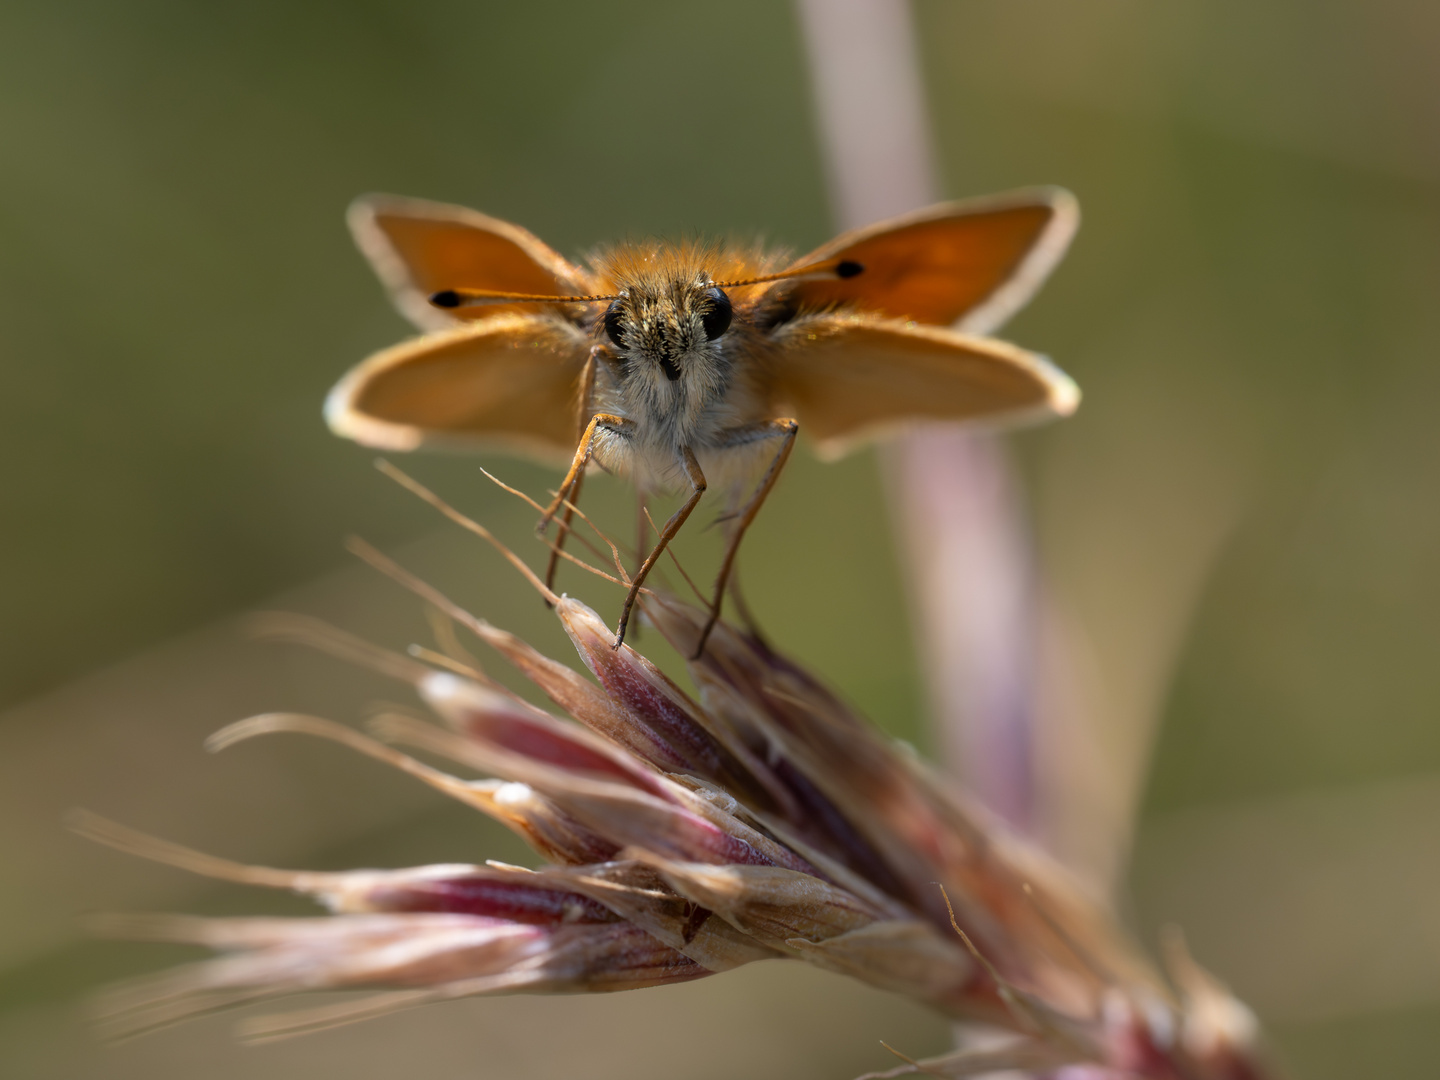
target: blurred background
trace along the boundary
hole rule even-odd
[[[946,1045],[945,1024],[899,1000],[791,965],[763,965],[684,987],[603,998],[466,1001],[261,1049],[236,1045],[222,1016],[114,1047],[95,1042],[83,1006],[95,986],[187,954],[82,940],[76,916],[92,910],[303,911],[305,906],[141,863],[71,838],[59,821],[76,804],[218,855],[311,869],[526,857],[512,839],[427,790],[330,745],[265,740],[210,758],[199,743],[213,729],[257,710],[308,710],[351,721],[397,689],[321,656],[248,640],[239,616],[272,607],[319,614],[393,648],[431,636],[419,606],[342,553],[344,535],[363,534],[475,610],[562,658],[572,654],[544,607],[498,559],[372,470],[368,452],[330,437],[318,415],[326,388],[358,358],[407,334],[343,229],[343,207],[358,192],[388,191],[471,205],[524,226],[571,255],[623,236],[733,233],[805,250],[834,232],[799,21],[785,3],[268,3],[233,5],[8,1],[0,17],[0,507],[0,1073],[29,1077],[475,1077],[735,1075],[845,1077],[890,1063],[878,1038],[918,1056]],[[1040,560],[1071,649],[1071,682],[1103,710],[1095,753],[1136,762],[1138,821],[1119,903],[1138,934],[1181,923],[1198,957],[1255,1007],[1297,1077],[1433,1077],[1440,1058],[1440,497],[1440,62],[1440,7],[1420,1],[915,0],[920,65],[946,197],[1056,182],[1078,193],[1086,219],[1070,258],[1005,336],[1054,356],[1086,390],[1075,419],[1013,437]],[[799,453],[745,546],[745,584],[763,627],[890,731],[930,751],[916,650],[874,455],[825,466]],[[431,457],[401,463],[539,562],[532,512],[487,484],[470,459]],[[483,463],[533,494],[556,482],[553,470],[499,457]],[[596,483],[586,501],[628,537],[624,489]],[[620,594],[574,574],[562,582],[612,617]],[[703,568],[715,538],[691,528],[678,550]],[[676,670],[652,632],[638,643]]]

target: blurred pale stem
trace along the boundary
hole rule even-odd
[[[898,438],[882,452],[895,523],[910,577],[913,611],[939,749],[949,769],[991,808],[1028,833],[1039,827],[1035,799],[1035,593],[1027,532],[1004,448],[994,436],[939,428]],[[937,201],[939,194],[910,10],[904,0],[796,0],[809,60],[833,206],[841,228],[854,227]]]

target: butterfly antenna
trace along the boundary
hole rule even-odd
[[[727,281],[713,282],[716,287],[726,288],[747,286],[782,280],[816,280],[847,279],[855,277],[864,272],[865,268],[862,263],[849,259],[836,260],[789,269],[772,274],[753,278]]]
[[[585,303],[607,301],[617,298],[613,295],[548,295],[480,289],[447,289],[432,293],[428,300],[433,306],[446,309],[495,304],[526,302],[547,303]]]

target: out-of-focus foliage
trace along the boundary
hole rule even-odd
[[[1148,5],[1111,1],[1097,4],[922,4],[920,9],[938,138],[952,188],[984,190],[1039,176],[1060,178],[1080,195],[1086,221],[1066,269],[1017,325],[1016,335],[1062,353],[1088,394],[1082,415],[1032,441],[1041,508],[1040,535],[1066,589],[1094,557],[1086,542],[1107,543],[1143,560],[1164,555],[1165,529],[1202,531],[1206,514],[1230,514],[1231,529],[1183,659],[1157,761],[1150,805],[1156,809],[1440,767],[1440,682],[1428,660],[1440,625],[1440,430],[1430,417],[1440,393],[1440,306],[1432,301],[1440,273],[1440,71],[1440,11],[1414,2]],[[1123,607],[1127,583],[1103,582]],[[1146,566],[1125,568],[1133,589]],[[1103,518],[1084,503],[1107,498]],[[1077,523],[1110,535],[1077,536]]]
[[[20,1069],[36,1075],[218,1075],[387,1074],[419,1063],[385,1046],[427,1047],[433,1075],[552,1075],[603,1059],[639,1076],[622,1035],[647,1014],[680,1031],[688,1002],[747,1011],[760,1059],[704,1055],[716,1070],[846,1075],[870,1063],[833,1049],[836,1030],[931,1052],[945,1033],[879,1002],[779,972],[603,1002],[480,1002],[245,1057],[216,1026],[156,1037],[125,1051],[77,1051],[72,999],[103,973],[163,961],[155,955],[72,946],[71,912],[101,906],[242,909],[236,899],[68,842],[52,822],[75,801],[237,858],[342,866],[517,856],[398,781],[310,747],[267,749],[235,762],[199,758],[197,737],[253,708],[308,708],[342,716],[394,688],[238,643],[229,627],[161,644],[327,574],[291,600],[395,646],[426,633],[410,604],[344,566],[337,540],[349,531],[406,552],[466,604],[546,644],[547,616],[488,556],[453,537],[322,428],[320,396],[347,365],[404,333],[345,234],[340,213],[353,194],[378,189],[466,203],[520,223],[568,253],[625,234],[731,230],[802,248],[830,234],[798,33],[786,5],[637,3],[62,3],[11,0],[0,12],[0,438],[6,451],[0,557],[0,853],[6,861],[0,1027]],[[1058,613],[1088,644],[1074,677],[1101,687],[1137,754],[1160,717],[1132,881],[1138,923],[1185,922],[1199,958],[1257,1004],[1304,1077],[1431,1076],[1439,1053],[1435,819],[1440,803],[1440,682],[1432,659],[1440,574],[1440,435],[1431,415],[1440,392],[1440,10],[1422,0],[1147,4],[1134,0],[919,0],[916,15],[946,193],[959,196],[1048,181],[1077,191],[1086,219],[1072,257],[1009,335],[1055,356],[1087,391],[1077,418],[1019,439]],[[923,743],[919,701],[879,488],[869,456],[822,468],[800,454],[746,547],[744,580],[764,625],[892,730]],[[413,462],[429,483],[524,544],[531,516],[485,486],[468,460]],[[618,486],[596,485],[589,497],[625,535],[630,513]],[[538,493],[549,472],[497,458],[505,476]],[[596,1034],[594,1048],[551,1039],[565,1025]],[[617,598],[566,578],[606,612]],[[696,563],[714,553],[687,535]]]

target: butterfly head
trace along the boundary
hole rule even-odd
[[[714,364],[723,349],[721,343],[733,320],[733,303],[725,290],[713,284],[708,274],[703,272],[683,278],[633,282],[611,301],[600,320],[599,328],[624,366],[627,377],[638,377],[647,382],[660,378],[677,383],[687,374]]]

